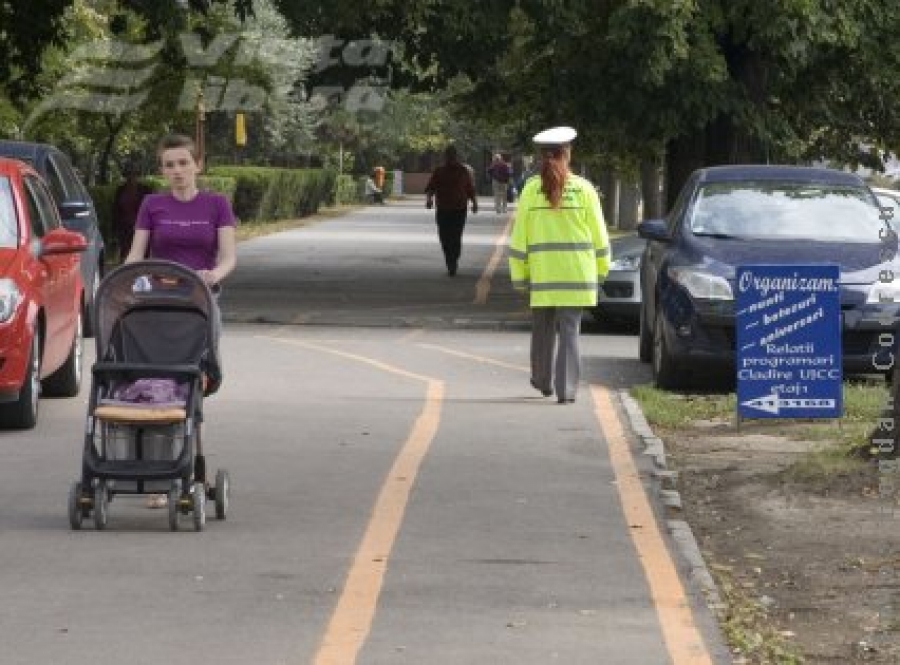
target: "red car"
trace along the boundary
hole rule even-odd
[[[37,423],[39,394],[70,397],[78,394],[82,376],[83,333],[82,306],[84,291],[80,271],[80,253],[86,249],[86,241],[81,234],[63,229],[57,208],[45,183],[34,169],[19,160],[0,158],[0,428],[31,428]]]

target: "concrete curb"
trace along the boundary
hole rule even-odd
[[[667,467],[665,443],[655,435],[646,420],[636,400],[625,390],[620,390],[618,395],[627,414],[631,429],[644,443],[644,454],[651,457],[653,462],[652,476],[658,481],[658,496],[669,512],[681,512],[682,506],[680,495],[676,488],[677,473]],[[699,588],[709,608],[717,617],[726,606],[711,575],[689,524],[683,519],[667,519],[666,525],[688,569],[687,576],[691,583]]]

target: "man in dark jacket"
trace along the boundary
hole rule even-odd
[[[112,210],[112,223],[116,236],[119,252],[120,261],[124,261],[130,252],[138,210],[145,196],[154,193],[152,189],[138,180],[139,174],[136,165],[129,163],[123,169],[124,182],[117,187],[114,194]]]
[[[440,240],[449,276],[456,275],[461,251],[462,237],[467,215],[467,205],[470,200],[473,214],[478,212],[478,206],[472,176],[469,170],[461,163],[455,146],[451,145],[445,149],[445,163],[434,171],[429,180],[425,190],[426,196],[426,208],[431,209],[436,197],[436,221]]]

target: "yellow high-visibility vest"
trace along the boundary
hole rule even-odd
[[[559,208],[553,209],[541,190],[541,177],[533,177],[528,180],[519,198],[509,245],[509,267],[513,286],[520,290],[529,290],[531,307],[565,306],[592,306],[596,304],[598,286],[608,273],[611,259],[608,235],[598,195],[590,182],[571,173],[566,180]]]

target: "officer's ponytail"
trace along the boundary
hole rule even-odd
[[[542,154],[541,177],[541,190],[553,208],[559,208],[565,182],[569,172],[568,166],[569,162],[570,150],[568,145],[548,146],[541,149]]]

